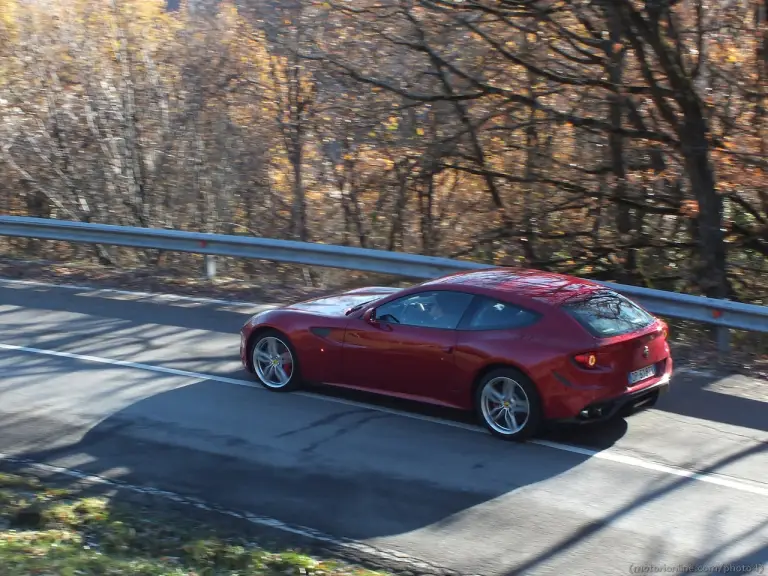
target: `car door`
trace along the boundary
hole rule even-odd
[[[343,384],[371,389],[404,397],[428,397],[439,401],[449,396],[457,387],[454,354],[457,337],[456,329],[473,298],[472,294],[443,290],[431,290],[411,294],[384,304],[374,310],[371,318],[365,317],[353,320],[348,324],[345,336],[342,365]]]

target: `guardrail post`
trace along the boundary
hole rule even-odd
[[[204,266],[206,278],[209,280],[215,279],[216,275],[216,256],[206,254],[204,257]]]
[[[715,329],[716,341],[718,352],[721,354],[727,354],[729,350],[730,344],[731,330],[727,327],[718,325]]]

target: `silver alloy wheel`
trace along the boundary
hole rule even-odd
[[[272,388],[282,388],[289,383],[293,374],[294,362],[290,349],[282,340],[272,336],[267,336],[258,341],[253,350],[253,365],[260,380],[266,385]]]
[[[524,388],[512,378],[502,376],[491,379],[484,387],[481,396],[481,408],[483,416],[489,426],[498,433],[504,435],[513,435],[524,429],[530,417],[530,402]]]

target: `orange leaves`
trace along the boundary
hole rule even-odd
[[[699,213],[699,206],[697,200],[686,200],[681,203],[680,209],[680,213],[683,217],[690,218],[696,218]]]

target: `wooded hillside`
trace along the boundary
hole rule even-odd
[[[164,0],[51,0],[36,2],[0,0],[0,211],[8,213],[128,225],[164,227],[327,242],[515,264],[660,288],[754,301],[764,299],[768,293],[768,5],[765,0],[585,0],[360,0],[228,3],[167,12]],[[102,249],[98,256],[105,265],[118,263],[116,254]]]

